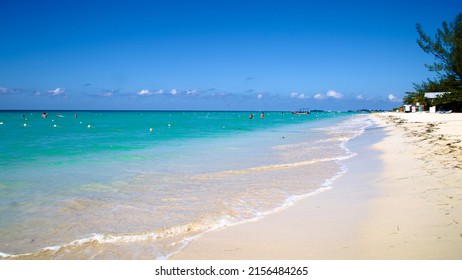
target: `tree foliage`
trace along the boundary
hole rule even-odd
[[[434,55],[436,62],[432,65],[425,65],[431,71],[435,71],[443,78],[448,78],[452,77],[459,81],[462,81],[462,13],[458,13],[454,21],[448,24],[445,20],[442,24],[442,30],[438,29],[434,39],[425,34],[421,25],[417,23],[416,28],[420,38],[416,40],[418,44],[424,52],[429,53]]]
[[[439,106],[445,109],[450,109],[458,111],[462,110],[462,12],[455,17],[454,21],[449,23],[445,22],[442,23],[442,29],[438,29],[433,39],[425,33],[421,25],[417,23],[416,28],[419,35],[417,42],[423,51],[433,55],[435,59],[434,65],[425,65],[429,70],[437,73],[438,77],[434,80],[429,79],[419,84],[413,84],[416,91],[416,96],[409,94],[402,100],[407,103],[412,99],[416,103],[415,99],[421,99],[424,92],[448,92],[432,101],[431,106]]]
[[[406,96],[403,99],[404,104],[408,104],[419,103],[425,106],[426,102],[423,92],[406,92]]]

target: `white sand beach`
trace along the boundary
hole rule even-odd
[[[182,251],[171,259],[419,259],[462,259],[462,114],[396,113],[373,114],[377,123],[386,133],[385,138],[375,140],[377,133],[369,131],[348,145],[358,156],[344,162],[349,171],[333,183],[333,189],[297,202],[294,206],[256,221],[229,227],[209,233],[193,241]],[[364,146],[362,140],[374,145]]]

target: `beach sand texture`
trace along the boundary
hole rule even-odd
[[[368,131],[348,146],[359,155],[345,162],[348,172],[333,183],[333,189],[300,201],[290,208],[265,217],[257,221],[229,227],[205,235],[193,241],[172,259],[418,259],[462,259],[462,114],[438,114],[418,113],[414,114],[392,113],[372,114],[385,138],[376,140],[369,139],[378,136]],[[367,148],[359,141],[369,138]]]

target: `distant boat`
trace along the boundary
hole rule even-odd
[[[292,114],[301,115],[306,115],[310,114],[310,109],[306,108],[302,108],[297,111],[292,111]]]

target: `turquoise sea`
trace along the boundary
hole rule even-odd
[[[289,112],[266,112],[262,119],[259,112],[102,111],[51,111],[45,119],[40,111],[0,111],[0,258],[87,259],[164,259],[182,249],[194,238],[208,231],[225,226],[253,220],[289,206],[298,199],[330,189],[331,182],[347,171],[341,161],[355,156],[346,146],[347,142],[363,133],[373,123],[367,115],[336,112],[313,112],[309,115],[293,115]]]

